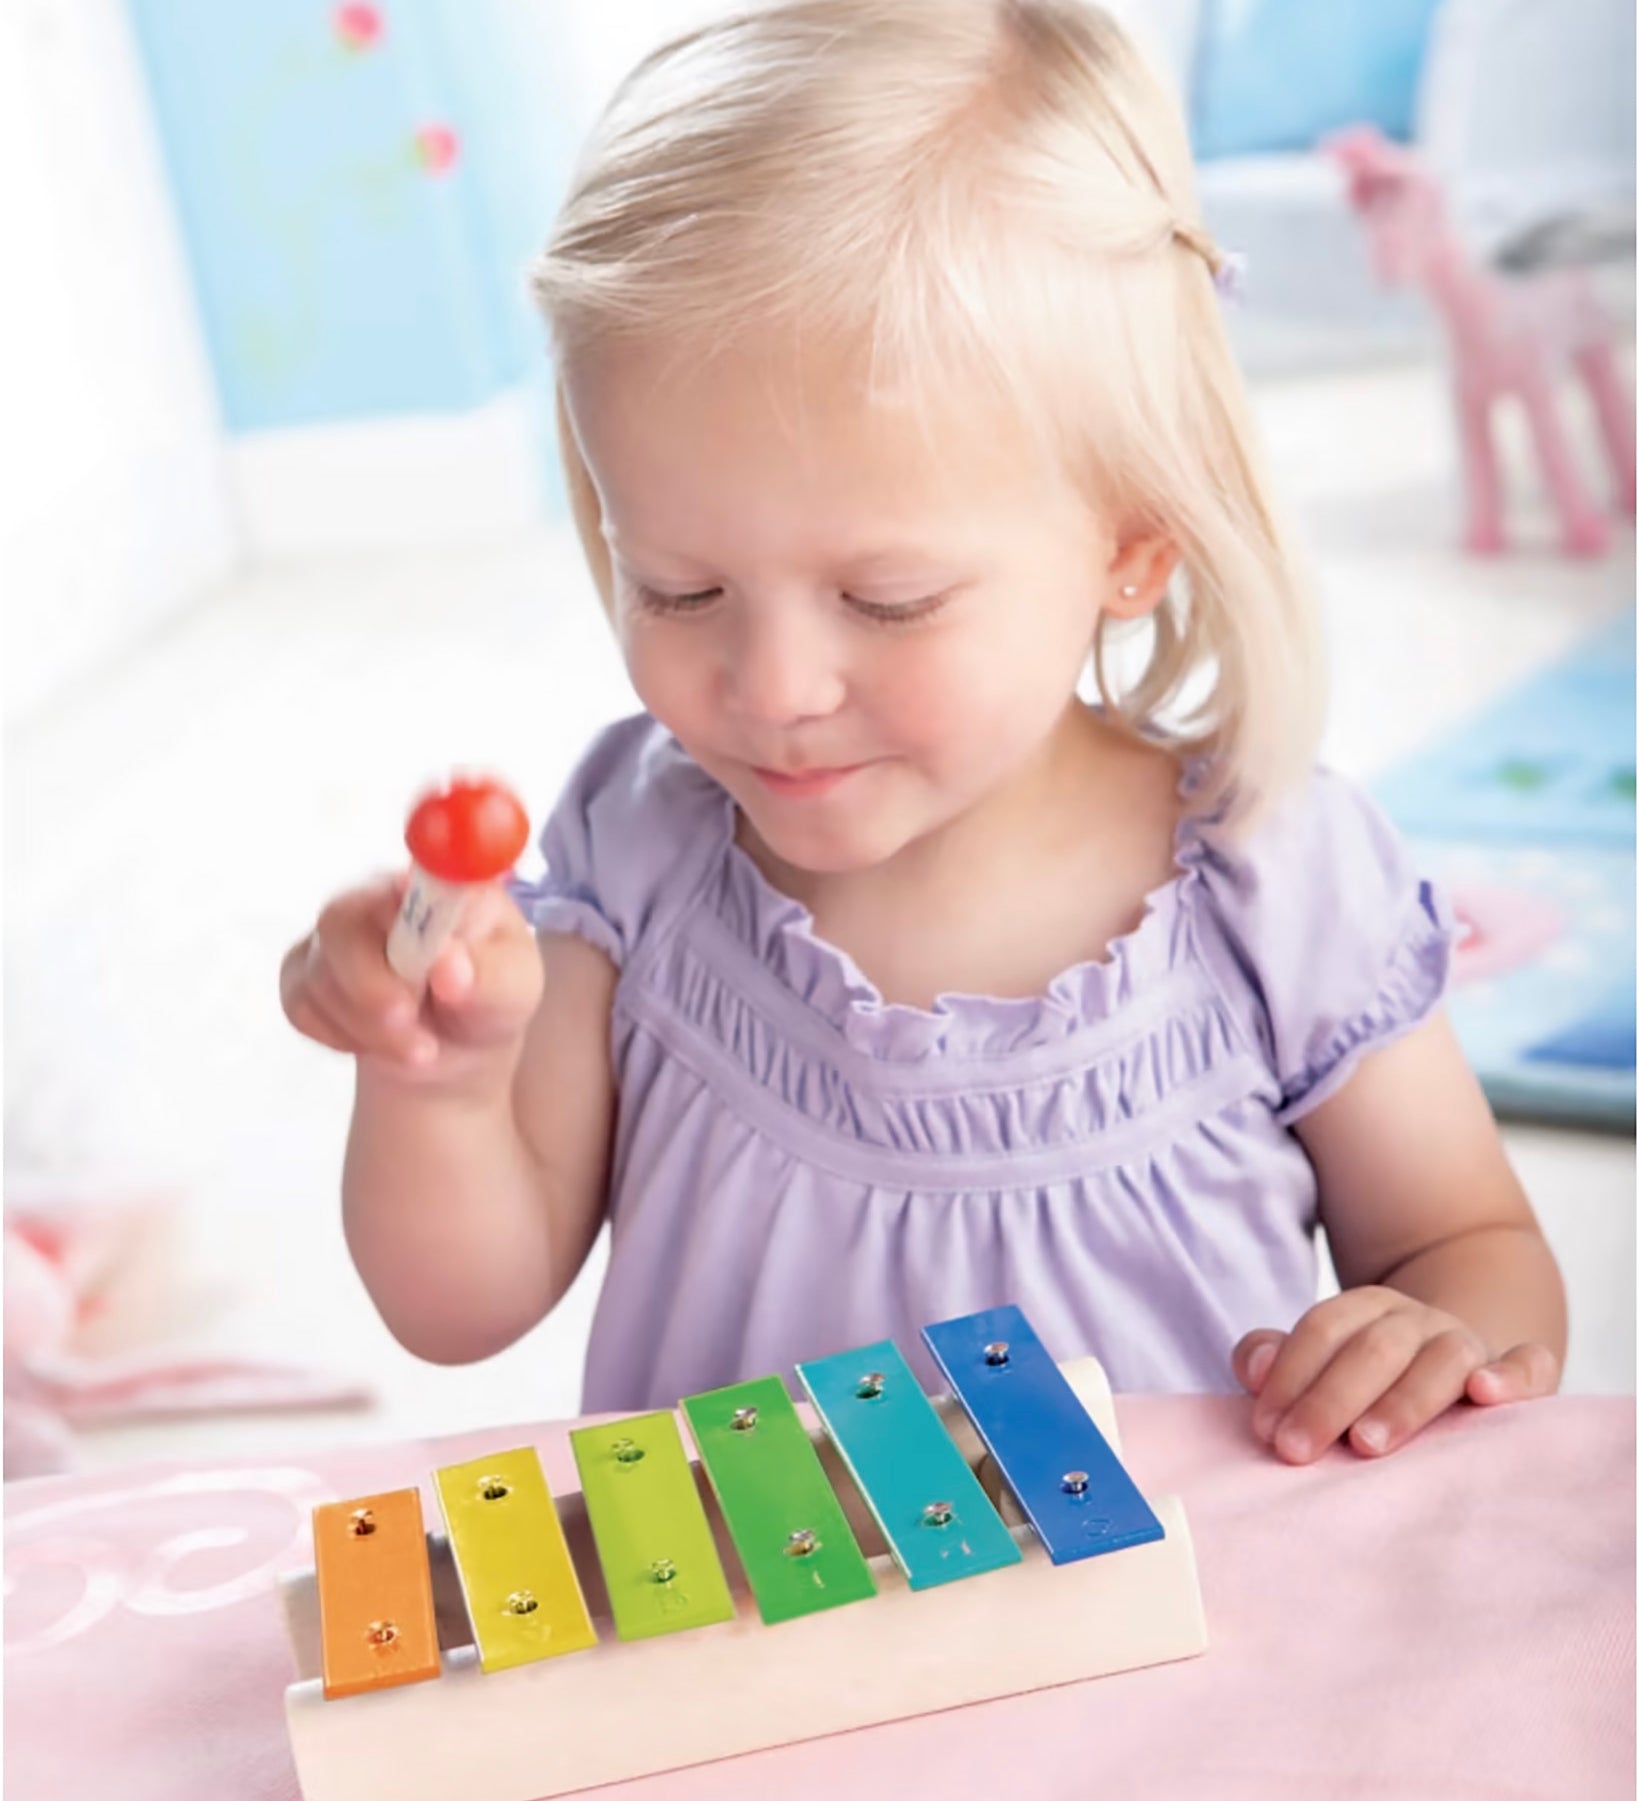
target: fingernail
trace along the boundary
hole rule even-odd
[[[1389,1434],[1386,1425],[1379,1420],[1372,1419],[1359,1422],[1353,1429],[1353,1435],[1358,1444],[1373,1453],[1380,1453],[1386,1446]]]
[[[443,986],[451,996],[462,996],[471,988],[474,978],[474,968],[470,954],[462,945],[454,945],[446,954],[443,971]]]
[[[1260,1345],[1250,1354],[1247,1364],[1247,1375],[1250,1385],[1255,1389],[1260,1385],[1274,1359],[1276,1348],[1271,1342]]]
[[[1266,1444],[1271,1441],[1278,1426],[1280,1415],[1275,1411],[1271,1410],[1267,1412],[1258,1411],[1254,1413],[1252,1423],[1253,1430],[1258,1439]]]

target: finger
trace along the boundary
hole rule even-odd
[[[1232,1354],[1231,1365],[1235,1377],[1251,1395],[1258,1395],[1280,1347],[1287,1337],[1286,1333],[1270,1329],[1260,1329],[1247,1334],[1236,1346]]]
[[[289,1014],[299,1032],[328,1048],[359,1057],[377,1057],[383,1061],[413,1069],[423,1068],[436,1058],[438,1051],[437,1039],[429,1032],[411,1027],[396,1037],[382,1041],[337,1017],[323,1005],[316,991],[309,991]]]
[[[507,889],[501,883],[489,883],[474,889],[468,896],[461,910],[457,935],[471,943],[483,942],[498,936],[534,939],[534,933]]]
[[[303,1029],[297,1016],[305,1003],[311,938],[308,934],[289,948],[281,961],[279,977],[280,1001],[287,1018],[299,1029]]]
[[[429,975],[430,1021],[439,1033],[464,1043],[487,1043],[521,1032],[538,1007],[543,984],[543,970],[539,949],[533,935],[501,932],[475,944],[460,939],[444,949]]]
[[[337,897],[325,910],[361,915],[372,930],[378,930],[385,936],[394,922],[410,883],[410,871],[402,870],[379,872],[367,881]]]
[[[432,1062],[438,1053],[437,1037],[412,995],[395,996],[387,1004],[358,1002],[342,983],[333,964],[323,960],[313,972],[308,991],[310,1003],[345,1040],[344,1049],[418,1067]]]
[[[1512,1348],[1501,1357],[1478,1367],[1467,1379],[1466,1394],[1476,1405],[1491,1405],[1541,1397],[1556,1392],[1561,1374],[1559,1361],[1547,1347],[1537,1343],[1523,1343]]]
[[[341,1052],[352,1053],[356,1048],[346,1033],[326,1016],[307,996],[303,995],[286,1008],[287,1016],[297,1031],[325,1047]]]
[[[328,976],[351,1014],[380,1020],[390,1015],[401,1021],[413,1020],[420,998],[386,961],[386,943],[397,910],[390,879],[339,897],[322,911],[311,939],[310,960],[312,974]]]
[[[437,1055],[437,1038],[422,1019],[413,1003],[393,1005],[386,1013],[359,1007],[337,983],[331,970],[322,966],[312,978],[307,999],[313,1012],[339,1040],[339,1047],[360,1056],[378,1057],[394,1063],[420,1067],[432,1061]]]
[[[1335,1352],[1330,1361],[1277,1423],[1271,1441],[1276,1454],[1290,1463],[1306,1463],[1321,1455],[1413,1365],[1425,1342],[1424,1329],[1416,1316],[1407,1311],[1389,1311],[1363,1326]]]
[[[496,941],[534,942],[534,934],[501,884],[489,884],[473,889],[463,901],[455,929],[429,965],[427,985],[436,998],[452,1008],[471,997],[476,986],[475,952]]]
[[[338,1014],[333,1004],[327,1004],[326,991],[333,988],[316,935],[310,934],[287,952],[281,964],[280,980],[281,1002],[287,1017],[298,1030],[339,1050],[356,1050],[352,1029]]]
[[[506,890],[499,884],[489,884],[472,891],[463,904],[456,930],[429,968],[428,985],[435,998],[453,1007],[465,1004],[477,1009],[504,1003],[509,979],[520,977],[527,992],[537,987],[538,945],[535,934]]]
[[[427,988],[436,1000],[451,1008],[458,1007],[471,993],[477,977],[472,950],[464,939],[457,937],[452,939],[441,948],[428,970]]]
[[[1485,1348],[1473,1333],[1454,1328],[1427,1340],[1405,1373],[1355,1420],[1349,1440],[1355,1450],[1366,1456],[1383,1456],[1402,1447],[1427,1424],[1461,1399],[1472,1371],[1484,1362]]]
[[[1309,1390],[1333,1357],[1354,1334],[1386,1309],[1381,1290],[1363,1288],[1348,1290],[1308,1310],[1290,1331],[1263,1379],[1252,1418],[1253,1431],[1266,1443],[1271,1442],[1280,1420],[1299,1396]]]

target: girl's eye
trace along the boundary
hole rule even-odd
[[[857,615],[874,623],[889,626],[907,625],[929,617],[945,605],[950,596],[941,594],[901,603],[889,604],[874,602],[844,594],[843,601]],[[707,609],[720,599],[723,591],[720,587],[677,594],[657,590],[642,584],[635,584],[635,592],[643,609],[655,615],[670,616],[697,614]]]
[[[907,602],[889,605],[867,601],[853,596],[843,596],[847,603],[857,614],[873,622],[888,626],[907,625],[929,617],[943,608],[950,596],[938,594]]]
[[[640,585],[636,589],[641,604],[649,612],[662,615],[678,615],[701,611],[715,601],[721,594],[720,587],[681,594],[669,594]]]

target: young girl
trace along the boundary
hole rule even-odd
[[[590,567],[646,710],[594,744],[544,830],[545,879],[483,895],[417,1001],[384,961],[393,885],[343,894],[284,963],[284,1004],[299,1030],[358,1059],[343,1205],[351,1253],[385,1321],[408,1348],[437,1362],[484,1358],[537,1324],[566,1290],[607,1218],[613,1246],[587,1358],[586,1408],[630,1411],[889,1335],[918,1363],[923,1323],[1008,1301],[1022,1304],[1055,1356],[1095,1352],[1120,1390],[1250,1389],[1256,1433],[1294,1463],[1344,1438],[1361,1454],[1391,1452],[1453,1403],[1513,1401],[1555,1388],[1565,1335],[1561,1280],[1441,1012],[1453,924],[1372,805],[1312,763],[1320,704],[1313,607],[1269,499],[1219,315],[1220,255],[1197,220],[1184,134],[1171,103],[1108,17],[1073,0],[795,0],[706,28],[649,58],[610,104],[537,272],[559,359],[563,448]],[[1315,1305],[1318,1225],[1324,1224],[1344,1292]],[[1100,701],[1076,697],[1090,663]]]

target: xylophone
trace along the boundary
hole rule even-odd
[[[457,1795],[525,1801],[895,1719],[1195,1655],[1207,1642],[1192,1549],[1180,1502],[1144,1499],[1121,1463],[1111,1395],[1094,1359],[1055,1365],[1019,1309],[1006,1306],[928,1326],[922,1334],[952,1393],[931,1401],[890,1340],[796,1366],[820,1427],[805,1427],[779,1376],[733,1384],[681,1402],[698,1463],[687,1456],[674,1413],[654,1412],[570,1432],[582,1493],[553,1502],[533,1447],[495,1453],[433,1473],[446,1532],[426,1533],[418,1488],[329,1503],[314,1510],[314,1569],[286,1580],[283,1601],[299,1674],[285,1695],[289,1729],[305,1801],[449,1801]]]

